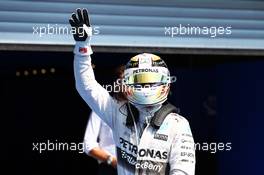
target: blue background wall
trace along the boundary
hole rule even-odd
[[[250,174],[262,174],[263,168],[263,133],[264,111],[264,105],[263,101],[264,97],[264,81],[263,77],[264,73],[264,61],[248,61],[248,62],[224,64],[217,67],[217,87],[218,107],[217,128],[219,133],[219,137],[223,140],[230,141],[233,143],[233,150],[219,155],[219,174],[224,174],[228,175],[235,174],[245,175]]]

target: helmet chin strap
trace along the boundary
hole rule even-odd
[[[167,102],[167,98],[157,103],[153,104],[138,104],[130,102],[132,104],[140,111],[145,112],[145,111],[150,112],[155,111],[155,109],[159,109],[166,100]]]
[[[151,112],[156,109],[160,107],[162,104],[157,104],[153,105],[143,105],[139,107],[142,109],[143,109],[148,112]]]

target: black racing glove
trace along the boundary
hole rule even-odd
[[[73,36],[76,42],[77,41],[85,41],[91,34],[88,29],[89,29],[90,25],[90,22],[88,14],[88,10],[86,9],[82,9],[82,10],[78,8],[76,11],[77,11],[77,13],[73,13],[71,18],[69,20],[70,25],[74,28],[75,28],[75,32],[73,32]]]

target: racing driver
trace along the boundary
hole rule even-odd
[[[94,73],[92,68],[91,59],[92,50],[89,42],[92,34],[92,30],[87,9],[78,9],[72,15],[69,21],[72,27],[76,32],[72,34],[76,42],[74,50],[74,72],[77,90],[81,96],[93,111],[106,123],[112,128],[114,140],[116,148],[118,163],[117,169],[119,175],[168,175],[194,175],[195,171],[195,155],[194,142],[188,121],[183,117],[178,114],[176,108],[166,101],[172,79],[165,63],[160,57],[153,54],[145,53],[134,56],[127,64],[124,72],[124,76],[121,82],[125,89],[125,94],[128,101],[118,101],[111,97],[106,89],[103,88],[95,79]]]

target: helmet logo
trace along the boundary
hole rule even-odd
[[[139,64],[150,64],[150,60],[151,61],[148,57],[142,57],[139,62]]]
[[[148,68],[144,69],[137,69],[133,71],[133,73],[137,73],[146,72],[154,72],[158,73],[158,69],[153,69]]]
[[[139,59],[139,67],[150,67],[152,62],[152,60],[150,56],[146,54],[143,54]]]

